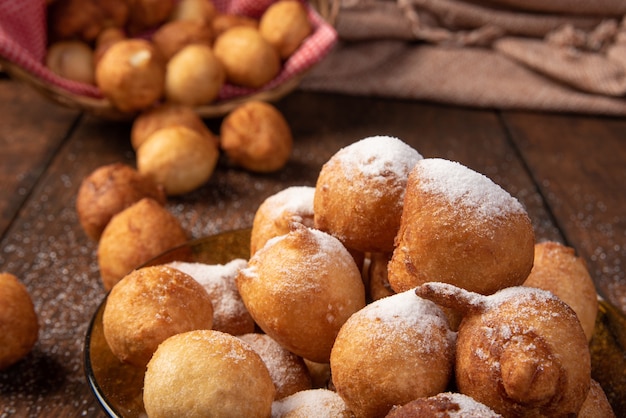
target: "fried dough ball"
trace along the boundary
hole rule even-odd
[[[391,257],[391,253],[372,253],[369,258],[368,275],[368,297],[373,301],[395,294],[388,281],[387,272],[387,266]]]
[[[591,378],[591,358],[587,340],[576,314],[568,305],[550,292],[534,288],[521,286],[509,287],[487,297],[446,283],[427,283],[416,288],[417,295],[431,300],[440,305],[460,310],[464,316],[458,330],[456,349],[456,384],[460,392],[486,405],[503,416],[576,416],[588,394]]]
[[[127,39],[126,33],[120,28],[116,27],[109,27],[101,31],[96,39],[94,49],[93,57],[94,69],[95,73],[95,67],[109,47],[118,41],[122,40]]]
[[[445,392],[429,397],[419,398],[401,406],[396,406],[387,414],[385,418],[438,418],[443,417],[468,418],[502,418],[502,416],[496,413],[488,407],[468,396],[458,393]]]
[[[595,286],[583,260],[575,255],[574,249],[555,242],[544,242],[535,244],[534,266],[523,285],[544,289],[552,292],[571,307],[576,312],[589,342],[593,336],[598,308],[598,301]]]
[[[309,389],[294,394],[288,397],[274,401],[272,408],[272,418],[304,418],[321,417],[344,418],[353,418],[354,416],[347,406],[345,402],[336,392],[326,389]]]
[[[224,84],[226,75],[222,64],[216,57],[210,46],[201,44],[190,44],[178,51],[168,62],[166,71],[165,88],[165,97],[171,102],[184,104],[190,106],[196,106],[208,104],[215,101],[218,97],[221,88]]]
[[[213,35],[212,26],[201,20],[175,20],[166,23],[156,30],[151,39],[166,61],[169,61],[174,55],[185,47],[191,44],[199,44],[211,46],[213,39]]]
[[[217,164],[220,151],[210,139],[185,126],[172,126],[160,129],[151,134],[139,148],[136,153],[138,171],[164,187],[166,195],[170,196],[185,194],[197,189],[209,180]]]
[[[132,270],[167,250],[185,243],[188,239],[187,234],[176,217],[152,198],[144,198],[115,215],[108,223],[103,232],[98,245],[97,256],[101,277],[105,290],[109,290]]]
[[[259,30],[262,36],[278,51],[281,58],[285,59],[289,57],[313,31],[312,25],[308,18],[307,11],[303,3],[297,0],[283,0],[272,4],[267,8],[261,17],[259,23]]]
[[[71,40],[59,41],[50,45],[47,51],[46,58],[46,66],[53,72],[63,78],[87,84],[95,84],[94,56],[93,51],[89,45],[83,41]]]
[[[168,264],[168,266],[175,268],[191,276],[202,285],[209,295],[213,308],[213,329],[234,335],[238,335],[255,332],[255,322],[248,312],[240,296],[236,285],[235,278],[239,270],[247,266],[247,261],[242,259],[235,259],[224,265],[212,265],[201,263],[175,261]]]
[[[445,390],[452,377],[455,335],[450,329],[443,311],[434,303],[416,296],[414,291],[410,290],[387,297],[371,303],[350,317],[342,327],[333,346],[330,361],[334,386],[356,417],[381,417],[388,413],[394,405],[402,405],[416,398],[432,396]]]
[[[131,166],[121,163],[112,163],[98,168],[83,179],[78,191],[76,201],[76,209],[80,223],[87,236],[93,240],[98,241],[105,227],[113,216],[129,206],[146,197],[152,198],[161,205],[165,204],[166,198],[163,188],[150,179],[142,175]]]
[[[175,6],[175,0],[127,0],[129,5],[128,28],[131,35],[137,35],[146,30],[154,28],[165,22],[169,17],[173,11]]]
[[[239,26],[243,26],[258,29],[258,20],[248,16],[233,14],[229,14],[219,13],[215,15],[212,21],[212,25],[213,31],[216,37],[222,34],[228,30],[234,27]]]
[[[165,103],[146,110],[139,114],[133,122],[131,129],[131,144],[135,152],[145,140],[153,133],[159,129],[174,126],[185,126],[196,131],[207,138],[218,147],[219,139],[210,130],[198,114],[192,107],[173,103]]]
[[[604,391],[598,382],[592,379],[590,389],[588,394],[576,418],[615,418],[616,416],[610,404]]]
[[[276,171],[284,167],[288,161],[293,147],[293,136],[289,125],[279,110],[271,104],[259,101],[249,101],[236,108],[224,118],[220,130],[221,147],[230,160],[234,163],[250,171],[264,173]]]
[[[247,333],[238,337],[249,344],[262,359],[266,365],[274,383],[276,388],[275,400],[281,399],[300,391],[307,390],[312,388],[312,384],[308,369],[303,359],[287,350],[272,338],[266,334],[254,333]]]
[[[394,239],[400,226],[400,221],[408,174],[414,166],[422,157],[418,152],[398,138],[386,136],[373,136],[358,141],[339,150],[323,166],[317,179],[314,205],[315,227],[337,237],[348,248],[366,252],[391,252],[394,247]]]
[[[315,188],[306,186],[293,186],[285,189],[265,199],[256,210],[251,231],[250,250],[250,254],[254,255],[258,250],[262,248],[269,239],[286,234],[290,232],[290,224],[294,222],[300,223],[309,227],[313,227],[313,199]]]
[[[49,4],[46,10],[48,28],[51,41],[67,39],[78,39],[89,43],[94,40],[103,29],[110,27],[122,27],[126,24],[129,14],[129,8],[126,0],[55,0]]]
[[[248,310],[262,330],[290,351],[309,360],[322,363],[328,362],[332,346],[339,329],[350,316],[365,305],[365,294],[360,272],[350,254],[336,238],[320,231],[308,228],[300,224],[293,224],[293,230],[288,234],[272,239],[251,257],[247,268],[241,270],[237,278],[238,288]]]
[[[523,206],[507,192],[488,178],[456,162],[435,158],[419,160],[409,175],[400,226],[393,255],[388,267],[388,279],[392,288],[398,292],[432,281],[447,282],[477,293],[490,294],[503,288],[522,284],[532,269],[534,254],[534,232],[530,219]]]
[[[0,370],[3,370],[14,364],[23,358],[30,352],[37,341],[39,329],[38,318],[30,295],[26,287],[21,283],[17,277],[9,273],[0,273]]]
[[[259,88],[266,84],[279,74],[281,67],[281,60],[276,50],[264,39],[256,28],[245,26],[236,26],[229,29],[217,37],[213,46],[215,54],[224,66],[226,73],[226,79],[233,84],[251,88]]]
[[[217,11],[212,0],[182,0],[177,2],[170,17],[170,21],[181,20],[198,20],[210,24],[217,14]]]
[[[103,95],[115,106],[123,112],[135,112],[146,108],[154,104],[163,95],[166,69],[165,62],[152,43],[146,40],[136,38],[119,40],[109,47],[97,63],[95,75],[96,83]]]
[[[213,321],[213,309],[209,296],[202,286],[190,276],[178,270],[164,266],[151,266],[132,271],[113,287],[107,299],[102,318],[104,336],[110,349],[122,362],[141,367],[146,365],[159,345],[170,336],[183,332],[199,329],[211,329]]]
[[[232,335],[213,330],[197,330],[176,335],[169,338],[158,347],[147,367],[144,380],[143,400],[148,417],[235,417],[266,418],[270,416],[275,389],[267,368],[260,357],[249,345]]]

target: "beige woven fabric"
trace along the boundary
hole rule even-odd
[[[303,89],[339,92],[349,94],[427,100],[476,107],[554,111],[597,114],[626,115],[626,0],[378,0],[343,0],[335,23],[341,41],[330,55],[308,74],[301,85]]]

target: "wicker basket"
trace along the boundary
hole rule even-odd
[[[106,99],[75,94],[69,91],[40,78],[25,70],[18,65],[0,56],[0,69],[7,73],[10,77],[23,81],[49,99],[63,106],[80,110],[104,119],[119,120],[125,120],[132,119],[136,114],[122,112],[116,108]],[[254,100],[275,101],[285,96],[296,88],[308,70],[305,70],[282,83],[270,89],[262,90],[247,95],[225,100],[220,100],[210,104],[196,107],[197,113],[204,118],[210,118],[223,116],[244,102]],[[309,3],[328,24],[335,25],[339,7],[339,0],[310,0]]]

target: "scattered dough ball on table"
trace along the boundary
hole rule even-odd
[[[218,97],[221,88],[225,82],[225,73],[224,68],[213,52],[211,46],[199,44],[191,44],[184,47],[171,58],[167,64],[165,83],[165,96],[168,101],[193,106],[205,105],[214,102]]]
[[[113,216],[129,206],[146,197],[151,198],[161,204],[165,204],[166,198],[163,188],[152,180],[142,175],[131,166],[121,163],[113,163],[98,168],[83,179],[78,191],[76,201],[76,208],[80,223],[87,236],[93,240],[98,241],[105,227]]]
[[[396,406],[387,414],[385,418],[436,418],[445,417],[472,418],[502,418],[502,416],[483,404],[468,396],[459,393],[445,392],[429,397],[420,398],[400,406]]]
[[[394,247],[394,239],[400,226],[403,202],[409,172],[422,157],[418,152],[398,138],[386,136],[372,136],[353,143],[339,150],[323,165],[317,178],[314,205],[315,227],[337,237],[348,248],[366,252],[391,252]]]
[[[280,111],[271,104],[260,101],[249,101],[237,107],[223,119],[220,129],[220,144],[223,151],[233,163],[251,171],[264,173],[276,171],[284,167],[288,161],[293,147],[293,138],[290,126]]]
[[[75,40],[59,41],[50,45],[47,51],[46,58],[46,66],[54,73],[63,78],[88,84],[95,84],[94,53],[91,47],[84,42]]]
[[[165,60],[169,61],[174,55],[185,47],[191,44],[202,44],[210,47],[213,41],[213,34],[212,27],[207,23],[200,20],[175,20],[166,23],[156,30],[151,39],[155,46],[160,52]]]
[[[217,11],[212,0],[179,0],[176,4],[172,13],[169,18],[170,21],[181,20],[199,20],[205,23],[211,23],[217,14]]]
[[[272,403],[275,395],[274,385],[266,366],[258,354],[247,344],[238,338],[229,334],[213,330],[197,330],[176,335],[169,338],[158,347],[147,367],[144,380],[143,400],[148,417],[181,417],[198,418],[210,416],[221,417],[234,417],[265,418],[270,416]]]
[[[225,67],[227,81],[236,85],[252,88],[259,88],[266,84],[277,76],[281,69],[281,60],[276,50],[264,39],[256,28],[245,26],[235,26],[218,36],[213,46],[215,54]]]
[[[542,242],[535,245],[534,265],[524,285],[544,289],[552,292],[571,307],[576,313],[589,341],[593,336],[598,308],[598,300],[594,283],[582,259],[576,256],[574,249],[555,242]]]
[[[132,271],[115,285],[107,298],[102,319],[103,330],[106,341],[111,351],[122,361],[142,368],[146,365],[159,345],[170,336],[183,332],[200,329],[211,329],[213,321],[213,310],[210,297],[201,285],[190,276],[178,270],[164,266],[151,266]]]
[[[280,399],[303,390],[307,390],[312,388],[311,378],[307,367],[302,358],[287,350],[267,334],[253,333],[247,333],[238,337],[249,344],[265,363],[271,376],[276,388],[276,392],[275,399]]]
[[[529,217],[521,203],[487,177],[456,162],[435,158],[419,160],[409,175],[400,226],[393,255],[388,267],[388,279],[391,286],[396,292],[404,291],[426,282],[435,281],[450,283],[468,290],[483,294],[490,294],[503,288],[522,284],[532,269],[534,254],[534,231]]]
[[[291,232],[271,240],[249,260],[247,268],[241,270],[237,278],[237,285],[248,310],[261,329],[290,351],[309,360],[322,363],[329,362],[331,347],[341,326],[355,312],[365,306],[365,292],[360,272],[350,254],[337,239],[323,232],[295,223]]]
[[[101,92],[116,107],[123,112],[136,112],[151,106],[163,96],[166,70],[165,62],[152,43],[146,40],[137,38],[120,40],[111,45],[98,61],[96,68],[96,85],[100,88]]]
[[[309,389],[294,394],[288,397],[276,400],[272,406],[272,418],[313,418],[318,417],[347,418],[353,418],[354,416],[347,406],[345,402],[336,392],[326,389]]]
[[[135,152],[149,136],[156,131],[162,128],[182,125],[194,130],[200,134],[205,136],[218,147],[219,141],[217,136],[211,132],[197,112],[192,107],[173,103],[164,103],[157,106],[147,109],[142,112],[134,119],[131,129],[131,144]]]
[[[418,296],[431,300],[440,305],[459,310],[463,315],[457,334],[455,371],[458,390],[505,416],[576,416],[588,393],[591,383],[591,358],[587,339],[575,313],[568,305],[550,292],[540,289],[523,286],[508,287],[488,296],[481,295],[446,283],[427,283],[417,287],[415,291]]]
[[[268,7],[261,17],[259,23],[259,30],[262,36],[278,51],[281,58],[285,59],[295,52],[305,39],[312,33],[313,29],[312,25],[308,18],[307,11],[303,3],[297,0],[283,0],[272,4]]]
[[[331,352],[330,364],[334,386],[356,417],[381,417],[388,413],[394,405],[403,404],[420,397],[432,396],[445,390],[453,376],[455,333],[450,330],[445,313],[434,303],[416,296],[412,289],[373,302],[351,316],[341,328]]]
[[[188,239],[187,233],[182,227],[178,219],[165,208],[153,199],[149,198],[144,198],[120,212],[111,219],[104,230],[98,245],[97,256],[101,277],[105,289],[109,290],[121,279],[134,269],[167,250],[185,243]]]
[[[32,300],[27,288],[23,285],[15,275],[3,271],[0,275],[0,370],[3,370],[16,363],[23,358],[31,351],[38,339],[39,328],[38,319]]]
[[[202,285],[209,295],[213,308],[213,329],[235,335],[239,335],[254,332],[255,324],[244,304],[238,291],[235,278],[239,270],[247,266],[247,261],[242,259],[235,259],[224,265],[211,265],[202,263],[175,261],[168,264],[168,266],[175,268],[191,276]]]
[[[313,227],[313,199],[315,188],[307,186],[293,186],[285,189],[270,196],[263,201],[256,210],[251,231],[250,250],[250,254],[252,255],[262,248],[269,239],[289,233],[291,223],[296,222],[309,227]]]
[[[165,192],[168,196],[185,194],[195,190],[207,182],[213,173],[219,157],[219,150],[211,139],[200,134],[196,131],[184,126],[172,126],[160,129],[151,134],[139,148],[136,153],[137,166],[140,173],[152,179],[159,184],[163,185]]]

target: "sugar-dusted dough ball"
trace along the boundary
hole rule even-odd
[[[134,269],[167,250],[183,244],[188,240],[187,233],[183,228],[178,219],[165,208],[151,198],[144,198],[120,212],[111,219],[104,230],[98,245],[97,256],[102,281],[105,289],[109,290],[121,279]]]
[[[171,58],[167,64],[165,83],[165,96],[168,101],[193,106],[205,105],[214,102],[218,97],[220,90],[225,82],[225,72],[222,63],[217,59],[210,46],[201,44],[190,44],[182,48]]]
[[[149,417],[233,417],[266,418],[270,416],[271,408],[275,393],[275,388],[267,368],[260,357],[249,345],[232,335],[213,330],[200,330],[179,334],[169,338],[160,345],[149,362],[145,375],[143,397],[146,412]]]
[[[503,288],[522,284],[532,269],[534,254],[534,231],[529,217],[521,203],[487,177],[459,163],[443,159],[431,158],[418,161],[409,175],[400,226],[393,255],[389,264],[388,279],[391,286],[397,293],[427,282],[445,282],[482,294],[490,294]]]
[[[275,399],[280,399],[303,390],[307,390],[312,388],[311,378],[307,367],[302,358],[287,350],[267,334],[255,333],[248,333],[238,337],[250,345],[260,356],[265,363],[269,371],[276,388],[276,392]]]
[[[357,417],[381,417],[388,413],[394,405],[400,405],[421,397],[432,396],[445,390],[452,377],[454,360],[455,333],[450,330],[445,314],[435,303],[418,297],[412,289],[373,302],[350,317],[341,329],[333,347],[330,359],[333,383],[337,391]]]
[[[219,151],[214,142],[207,137],[185,126],[170,126],[158,130],[151,134],[139,148],[136,154],[138,171],[163,186],[167,195],[182,195],[195,190],[207,182],[213,173],[218,161]]]
[[[256,28],[245,26],[234,26],[217,37],[213,46],[215,54],[225,67],[227,80],[233,84],[251,88],[260,88],[278,75],[281,68],[280,58],[276,49],[264,39]]]
[[[595,286],[583,260],[576,256],[574,249],[555,242],[542,242],[535,245],[534,265],[524,285],[539,288],[550,291],[570,306],[577,314],[588,340],[593,336],[598,308],[598,301]]]
[[[578,413],[577,418],[615,418],[616,416],[608,399],[605,392],[598,382],[592,379],[590,389],[586,398],[581,408]]]
[[[313,199],[315,188],[306,186],[293,186],[282,190],[279,192],[266,198],[258,207],[253,220],[253,224],[251,232],[250,253],[252,255],[262,248],[269,239],[289,233],[291,223],[296,222],[309,227],[313,227]]]
[[[287,163],[293,149],[293,138],[290,126],[280,111],[271,104],[259,101],[249,101],[236,108],[224,118],[220,129],[221,147],[232,162],[253,172],[271,172],[279,170]]]
[[[270,5],[263,14],[260,19],[259,26],[259,30],[261,34],[271,45],[275,47],[282,59],[288,58],[312,32],[313,28],[311,22],[308,20],[307,11],[303,3],[297,0],[283,0]]]
[[[106,50],[97,63],[95,75],[96,83],[104,96],[115,106],[122,111],[132,113],[149,107],[159,100],[163,96],[166,69],[164,60],[151,42],[144,39],[132,38],[117,41]]]
[[[38,318],[30,295],[26,287],[21,283],[17,277],[9,273],[0,273],[0,370],[6,369],[24,357],[30,352],[37,341],[39,329]]]
[[[419,398],[403,405],[394,406],[385,418],[438,418],[445,417],[468,418],[503,418],[498,414],[485,405],[468,396],[459,393],[443,392],[433,396]]]
[[[142,175],[131,166],[121,163],[112,163],[98,168],[85,177],[81,183],[76,200],[76,208],[80,223],[87,236],[93,240],[98,241],[104,229],[112,217],[126,208],[143,198],[148,197],[161,204],[165,204],[166,198],[163,188],[152,180]]]
[[[394,247],[394,239],[399,229],[405,191],[409,172],[422,157],[418,152],[398,138],[386,136],[372,136],[353,143],[339,150],[324,164],[317,179],[314,203],[315,221],[316,227],[337,237],[348,248],[366,252],[391,252]]]
[[[237,277],[237,284],[244,303],[260,328],[286,348],[299,356],[321,363],[328,362],[331,349],[339,329],[350,316],[365,305],[365,292],[360,272],[350,254],[337,239],[323,232],[305,227],[301,224],[294,224],[293,230],[288,234],[272,239],[249,260],[248,267],[240,271]]]
[[[211,299],[214,312],[212,329],[236,335],[251,333],[255,330],[255,323],[245,306],[237,288],[235,280],[239,270],[247,266],[247,261],[243,259],[235,259],[223,265],[175,261],[168,264],[170,266],[190,275],[203,286]]]
[[[272,418],[306,418],[321,417],[344,418],[353,418],[354,416],[347,406],[345,402],[336,392],[326,389],[311,389],[298,392],[288,397],[274,401],[272,408]]]
[[[151,266],[132,271],[114,286],[107,299],[102,320],[104,336],[111,351],[123,362],[142,367],[146,365],[159,344],[169,337],[179,333],[199,329],[211,329],[213,321],[213,310],[210,298],[201,285],[190,276],[178,270],[164,266]]]

